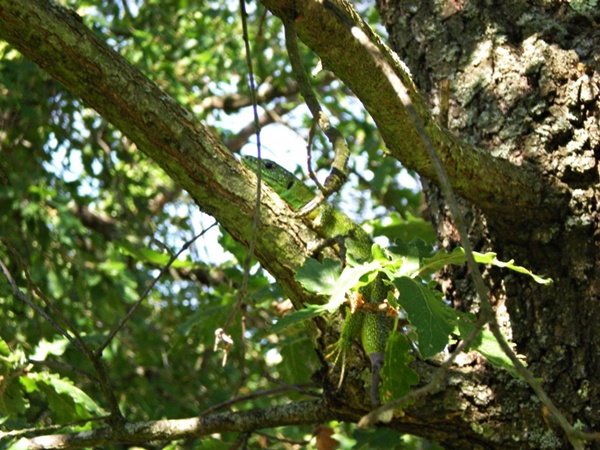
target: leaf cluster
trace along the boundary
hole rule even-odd
[[[357,290],[372,282],[380,273],[384,274],[390,291],[387,297],[387,303],[392,310],[398,312],[396,319],[406,324],[396,328],[387,345],[383,377],[383,389],[386,401],[402,397],[408,393],[411,387],[419,382],[419,377],[409,365],[415,358],[430,359],[444,351],[458,339],[466,339],[474,329],[476,319],[474,315],[456,310],[444,297],[436,282],[430,279],[432,274],[448,265],[464,265],[466,260],[464,250],[459,247],[450,252],[435,249],[420,239],[406,243],[400,241],[386,250],[375,244],[372,250],[373,260],[363,263],[349,262],[343,269],[339,262],[327,259],[322,262],[309,258],[297,273],[297,278],[307,290],[327,296],[330,300],[320,305],[308,305],[305,309],[291,313],[280,320],[275,327],[279,330],[314,317],[337,311],[346,301],[348,291]],[[485,356],[490,363],[507,370],[516,377],[517,371],[488,329],[482,329],[469,347]],[[475,260],[479,263],[508,269],[532,277],[537,283],[550,284],[551,280],[535,274],[523,267],[516,265],[514,261],[504,262],[498,260],[495,253],[474,253]]]

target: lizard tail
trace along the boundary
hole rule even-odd
[[[385,360],[384,352],[378,351],[372,353],[368,355],[371,362],[371,402],[373,406],[379,406],[379,392],[380,376],[380,372],[384,364],[384,358]]]

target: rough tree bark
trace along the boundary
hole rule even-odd
[[[391,45],[412,71],[415,83],[432,107],[444,112],[444,83],[449,83],[450,106],[446,117],[440,117],[459,138],[519,167],[536,167],[540,177],[556,178],[568,186],[568,205],[554,205],[561,212],[555,220],[527,219],[511,230],[514,219],[527,217],[518,205],[504,205],[499,198],[498,209],[510,208],[510,214],[503,218],[488,209],[483,214],[476,203],[463,202],[477,248],[493,248],[504,260],[513,258],[535,271],[554,278],[552,287],[538,287],[524,278],[491,272],[486,273],[498,317],[537,377],[543,379],[544,387],[569,420],[588,430],[597,430],[600,424],[599,371],[600,270],[599,183],[600,132],[598,128],[599,58],[600,30],[589,16],[582,15],[563,2],[510,1],[506,2],[462,1],[415,1],[394,2],[379,0],[378,5],[382,20],[389,33]],[[481,377],[479,388],[487,394],[474,397],[465,384],[463,421],[489,435],[485,448],[568,448],[552,420],[529,391],[491,371],[482,361],[473,360],[469,368]],[[425,180],[429,205],[441,242],[446,246],[457,245],[457,238],[443,200],[434,184]],[[440,279],[458,309],[477,310],[472,288],[463,269],[441,273]],[[451,434],[436,433],[435,437],[449,448],[462,448]]]

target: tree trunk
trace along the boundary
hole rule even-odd
[[[600,236],[598,204],[600,200],[598,159],[600,155],[598,113],[600,28],[591,20],[592,9],[575,11],[564,2],[466,2],[462,0],[390,2],[379,0],[378,7],[392,47],[411,70],[415,82],[439,117],[460,139],[524,169],[532,166],[547,183],[556,180],[567,185],[569,201],[555,220],[532,219],[515,203],[506,215],[481,212],[474,203],[463,202],[472,240],[478,250],[494,249],[504,261],[511,259],[555,280],[551,287],[540,287],[526,278],[493,270],[484,272],[498,319],[557,406],[571,422],[588,431],[599,429],[600,337],[597,332],[600,319]],[[568,448],[564,436],[529,388],[490,370],[489,366],[477,358],[462,368],[466,372],[479,374],[479,381],[470,380],[461,385],[464,401],[460,429],[436,429],[433,433],[414,431],[437,439],[447,448],[476,448],[475,442],[481,442],[481,448]],[[424,179],[430,211],[442,245],[450,247],[458,244],[457,235],[436,185]],[[478,307],[465,269],[440,273],[440,281],[458,309],[477,311]],[[449,108],[445,106],[445,86],[449,86]],[[505,210],[507,205],[499,198],[498,211]]]

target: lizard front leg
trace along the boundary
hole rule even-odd
[[[349,307],[346,312],[346,315],[338,341],[328,347],[329,352],[326,356],[327,359],[333,359],[334,368],[338,363],[341,356],[341,368],[340,379],[338,385],[338,389],[340,388],[344,379],[346,364],[348,358],[352,351],[353,344],[361,333],[363,326],[363,322],[365,318],[365,313],[356,309],[353,313]]]

